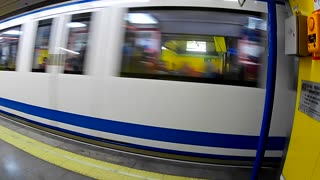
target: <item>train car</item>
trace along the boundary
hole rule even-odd
[[[265,2],[249,0],[242,7],[235,1],[191,0],[80,0],[46,7],[13,17],[0,22],[0,83],[0,108],[1,114],[16,120],[45,130],[90,143],[151,156],[198,162],[248,165],[254,161],[260,129],[264,102],[267,64],[266,19],[267,8]],[[278,65],[275,100],[271,128],[265,158],[266,162],[275,163],[280,161],[286,137],[290,131],[294,107],[295,92],[293,70],[293,60],[284,55],[284,19],[288,16],[283,5],[277,5],[278,27]]]

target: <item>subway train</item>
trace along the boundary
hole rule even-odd
[[[267,59],[267,3],[249,0],[241,7],[237,1],[190,0],[79,0],[48,6],[0,21],[0,96],[0,109],[1,115],[16,121],[27,124],[46,131],[89,143],[114,149],[148,156],[193,162],[245,165],[251,164],[255,158],[262,118],[266,83]],[[295,81],[296,67],[293,59],[284,55],[284,20],[288,14],[283,4],[277,4],[278,47],[276,87],[272,121],[265,158],[265,165],[273,165],[279,163],[291,128],[295,103]]]

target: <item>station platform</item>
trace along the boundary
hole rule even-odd
[[[229,180],[234,179],[242,179],[240,180],[250,179],[251,167],[224,166],[218,165],[194,163],[157,158],[110,149],[97,146],[69,139],[27,126],[6,117],[0,116],[0,179],[28,179],[32,180],[75,179],[79,180],[86,179],[128,179],[143,179],[147,180],[168,179],[176,180],[199,179]],[[278,179],[278,170],[273,168],[264,168],[260,174],[261,180],[267,180]]]

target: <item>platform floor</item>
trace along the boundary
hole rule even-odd
[[[251,168],[239,167],[231,167],[188,163],[158,159],[137,155],[99,147],[75,141],[37,130],[0,116],[0,180],[5,179],[33,179],[37,180],[66,179],[75,179],[79,180],[86,179],[148,179],[152,180],[159,179],[191,179],[235,180],[250,179]],[[262,171],[260,180],[269,180],[278,179],[278,170],[269,168]]]
[[[12,180],[10,179],[19,180],[55,180],[59,179],[68,180],[74,179],[81,180],[93,179],[88,177],[87,177],[54,165],[29,154],[1,140],[0,141],[0,179],[7,180]]]

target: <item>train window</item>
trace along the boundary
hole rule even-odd
[[[52,19],[45,19],[47,20],[43,20],[39,21],[35,44],[33,61],[32,68],[32,72],[45,72],[45,70],[49,54],[49,43],[51,31],[52,21]]]
[[[72,15],[72,20],[66,25],[69,29],[69,33],[67,47],[66,49],[61,49],[66,52],[66,57],[65,64],[64,73],[69,74],[83,74],[86,54],[89,32],[89,28],[91,16],[91,13],[84,13],[82,14],[78,14]]]
[[[259,71],[265,43],[265,21],[258,15],[249,15],[241,13],[227,13],[220,11],[215,12],[211,11],[184,10],[174,9],[160,9],[140,10],[135,9],[129,11],[124,18],[126,22],[125,27],[125,41],[123,47],[122,62],[120,76],[127,77],[158,79],[223,84],[256,87],[258,79]]]
[[[0,53],[1,57],[0,62],[0,70],[14,71],[16,67],[16,62],[18,47],[19,40],[21,32],[20,29],[22,28],[19,26],[17,27],[10,28],[3,30],[1,30],[0,33]]]

